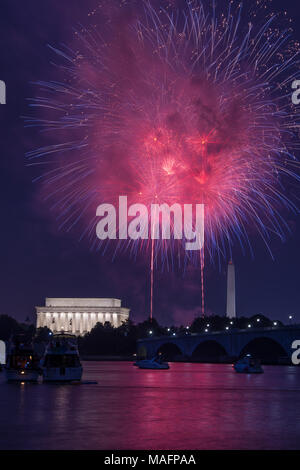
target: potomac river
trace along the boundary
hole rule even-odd
[[[138,370],[130,362],[84,362],[83,380],[99,382],[95,384],[69,385],[41,384],[6,384],[4,372],[0,373],[0,449],[146,449],[152,450],[201,449],[300,449],[300,367],[264,366],[265,373],[260,375],[247,375],[234,373],[231,365],[173,363],[168,371]]]

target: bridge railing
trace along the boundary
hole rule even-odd
[[[138,340],[139,341],[149,341],[163,338],[167,337],[171,339],[174,338],[183,338],[189,336],[199,336],[220,335],[238,333],[246,333],[268,331],[274,331],[300,329],[300,324],[295,324],[291,325],[284,325],[264,327],[254,327],[241,329],[237,328],[230,328],[227,330],[210,330],[206,332],[199,332],[195,333],[193,332],[181,332],[175,333],[156,336],[145,337]]]

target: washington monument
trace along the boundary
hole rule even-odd
[[[230,261],[228,265],[227,278],[227,303],[226,316],[230,318],[235,318],[236,316],[236,309],[235,288],[235,269],[234,265],[232,261]]]

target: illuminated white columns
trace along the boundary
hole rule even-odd
[[[88,318],[87,313],[84,312],[82,315],[83,319],[83,332],[85,333],[88,329]]]
[[[54,313],[54,320],[53,325],[54,331],[58,331],[59,329],[59,321],[58,314],[56,313]]]
[[[96,323],[96,315],[95,313],[91,313],[91,329],[93,329],[95,327]]]
[[[103,313],[98,313],[98,320],[97,321],[101,323],[104,323],[104,317]]]
[[[92,328],[92,321],[91,314],[87,314],[87,331],[90,331]]]
[[[65,332],[69,332],[70,331],[69,320],[69,315],[66,313],[64,314],[65,316],[64,326],[65,324],[64,329]]]
[[[85,334],[93,329],[97,323],[103,324],[108,321],[112,326],[117,327],[121,324],[122,320],[128,318],[129,313],[129,309],[123,308],[119,299],[99,298],[90,298],[86,299],[80,298],[46,298],[45,306],[36,307],[37,319],[37,328],[44,327],[48,327],[54,332],[59,332],[63,331],[79,335]]]
[[[73,316],[71,316],[72,322],[72,333],[75,334],[76,332],[76,317],[75,313],[70,314]]]
[[[76,333],[80,333],[80,314],[78,312],[75,314],[76,318]]]

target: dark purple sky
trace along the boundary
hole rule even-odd
[[[37,204],[37,187],[31,182],[32,174],[29,168],[25,167],[24,153],[35,147],[35,134],[25,129],[21,116],[28,114],[27,98],[34,96],[34,89],[30,82],[42,79],[48,80],[53,71],[50,64],[51,56],[46,44],[57,45],[68,41],[74,25],[87,22],[87,15],[94,5],[95,1],[65,0],[28,0],[24,3],[17,0],[2,0],[0,19],[1,51],[0,79],[5,80],[7,87],[7,105],[0,107],[1,137],[1,229],[0,233],[1,259],[0,267],[1,279],[0,313],[11,315],[22,321],[28,315],[34,320],[34,305],[42,305],[46,296],[79,297],[116,297],[122,299],[124,305],[132,308],[132,319],[136,321],[142,320],[147,316],[149,301],[149,276],[146,259],[141,259],[136,262],[124,257],[113,262],[110,257],[90,252],[87,243],[77,240],[77,236],[69,235],[59,231],[42,202]],[[299,254],[300,217],[290,216],[287,221],[292,228],[292,233],[284,244],[274,240],[271,245],[275,258],[274,262],[258,239],[251,239],[256,254],[252,260],[248,252],[244,255],[238,250],[234,255],[237,277],[237,314],[250,316],[259,312],[284,322],[291,313],[300,321]],[[199,271],[191,267],[186,274],[156,271],[154,312],[160,323],[189,323],[199,311],[201,300]],[[210,266],[206,267],[206,305],[210,312],[225,314],[226,265],[221,268]],[[300,8],[294,0],[278,1],[273,2],[274,10],[285,8],[294,20],[294,27],[300,23]],[[300,29],[294,33],[300,40]]]

